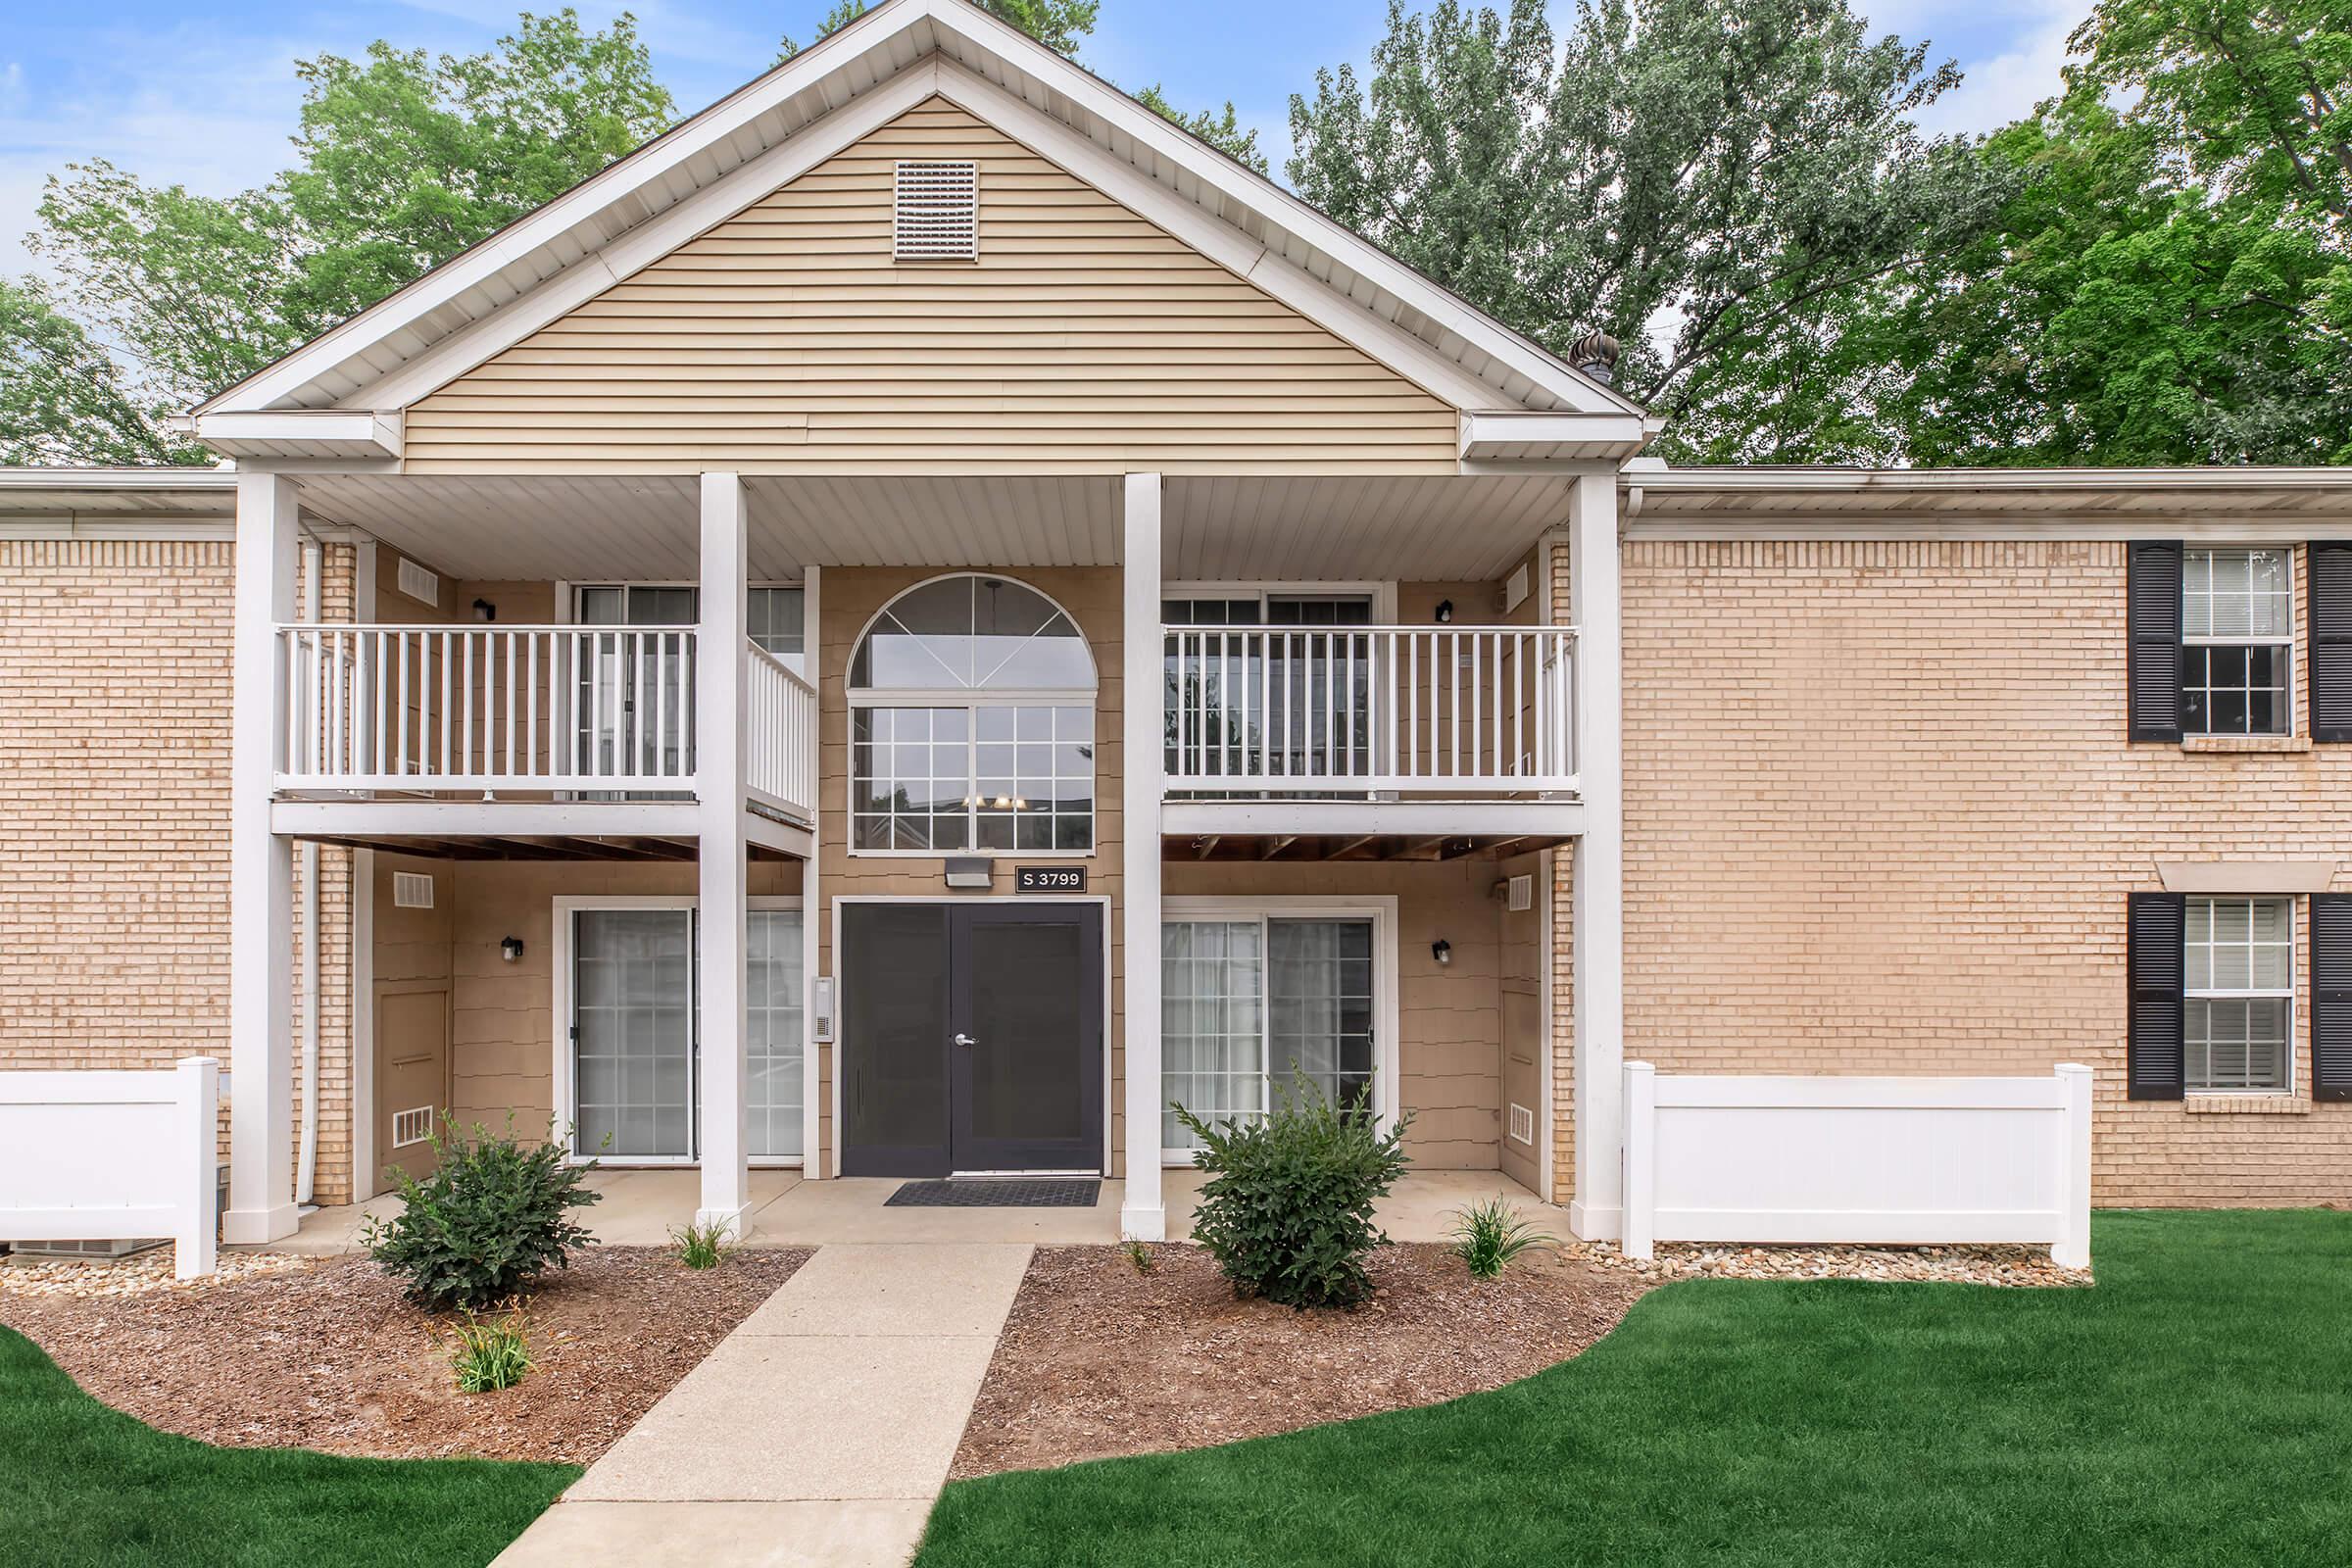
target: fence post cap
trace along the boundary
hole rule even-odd
[[[2090,1076],[2092,1070],[2088,1065],[2078,1063],[2060,1063],[2055,1066],[2054,1071],[2058,1074]]]
[[[1624,1070],[1629,1073],[1654,1074],[1655,1070],[1654,1065],[1645,1061],[1626,1061],[1624,1065]]]
[[[221,1064],[219,1057],[209,1055],[193,1055],[176,1058],[175,1066],[184,1068],[208,1066],[218,1067]]]

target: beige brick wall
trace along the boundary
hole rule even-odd
[[[2341,1201],[2352,1193],[2352,1105],[2297,1105],[2289,1114],[2200,1114],[2198,1105],[2125,1101],[2127,894],[2157,888],[2159,860],[2333,856],[2352,865],[2352,747],[2259,755],[2205,755],[2126,741],[2125,545],[2117,542],[1632,542],[1625,547],[1627,1053],[1670,1070],[2037,1074],[2066,1059],[2094,1068],[2094,1199],[2101,1204],[2204,1205]],[[2308,1084],[2308,1036],[2297,1039],[2297,1083]]]
[[[0,865],[8,869],[0,909],[0,1068],[158,1067],[199,1052],[227,1059],[227,879],[232,548],[227,541],[0,540]],[[350,855],[321,851],[320,1121],[317,1196],[337,1202],[349,1195],[350,1014],[348,1001]],[[329,619],[350,616],[354,552],[333,546],[321,576],[322,610]]]
[[[1551,1201],[1565,1205],[1574,1196],[1574,1117],[1575,1096],[1573,921],[1573,846],[1562,845],[1546,855],[1550,864],[1550,1059],[1551,1099],[1549,1136],[1552,1161]],[[1549,551],[1549,587],[1556,625],[1573,622],[1569,593],[1570,551],[1562,544]]]

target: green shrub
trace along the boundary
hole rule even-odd
[[[360,1238],[378,1265],[403,1282],[408,1298],[429,1310],[479,1309],[515,1298],[551,1266],[567,1267],[571,1250],[593,1244],[594,1237],[567,1212],[600,1200],[600,1195],[582,1185],[592,1165],[572,1165],[558,1137],[526,1149],[514,1136],[512,1116],[502,1137],[477,1124],[470,1142],[461,1137],[454,1119],[446,1116],[432,1139],[437,1165],[422,1181],[397,1172],[404,1211],[388,1221],[371,1219]]]
[[[1372,1288],[1363,1264],[1369,1252],[1388,1239],[1373,1225],[1374,1202],[1389,1192],[1409,1161],[1400,1149],[1408,1116],[1382,1134],[1368,1110],[1368,1091],[1346,1108],[1333,1103],[1301,1073],[1264,1118],[1207,1124],[1178,1103],[1178,1120],[1202,1142],[1194,1162],[1211,1178],[1204,1184],[1194,1226],[1194,1237],[1212,1253],[1239,1296],[1256,1296],[1297,1307],[1356,1304]]]
[[[728,1227],[722,1222],[716,1220],[706,1223],[692,1223],[668,1232],[679,1249],[680,1260],[687,1269],[704,1270],[716,1267],[725,1253]]]
[[[1122,1243],[1123,1252],[1130,1264],[1139,1275],[1150,1275],[1156,1267],[1156,1257],[1150,1246],[1140,1240],[1130,1239]]]
[[[483,1321],[468,1310],[456,1330],[458,1347],[452,1360],[459,1392],[469,1394],[506,1389],[516,1385],[532,1367],[521,1313],[516,1310],[500,1319]]]
[[[1515,1207],[1498,1196],[1456,1211],[1451,1251],[1464,1261],[1472,1277],[1488,1280],[1499,1276],[1509,1264],[1531,1249],[1556,1247],[1556,1239],[1520,1217]]]

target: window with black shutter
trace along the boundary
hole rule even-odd
[[[2294,640],[2291,549],[2189,548],[2183,554],[2180,620],[2181,667],[2180,728],[2187,735],[2288,735],[2292,729],[2290,687]]]
[[[2312,898],[2312,1094],[2316,1101],[2352,1101],[2352,896],[2321,894]]]
[[[2311,644],[2310,676],[2312,740],[2321,743],[2352,743],[2352,542],[2316,542],[2309,545]]]
[[[2144,893],[2131,895],[2127,967],[2131,991],[2127,1066],[2127,1097],[2132,1100],[2180,1100],[2184,1094],[2184,972],[2185,898],[2178,894]]]
[[[2184,547],[2176,542],[2136,542],[2131,545],[2128,575],[2129,699],[2130,738],[2134,741],[2179,742],[2182,737],[2182,651],[2180,636]]]

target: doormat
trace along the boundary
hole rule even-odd
[[[905,1182],[886,1201],[886,1206],[961,1207],[1092,1207],[1097,1203],[1101,1182],[1094,1178],[1037,1178],[986,1179],[968,1178]]]

